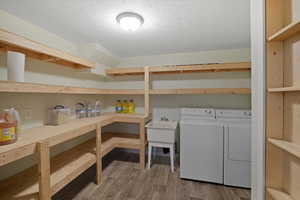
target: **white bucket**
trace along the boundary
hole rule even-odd
[[[9,51],[7,53],[7,69],[8,67],[7,77],[9,81],[24,82],[25,66],[25,54],[17,52]]]

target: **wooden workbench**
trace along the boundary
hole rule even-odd
[[[10,145],[0,147],[0,166],[7,164],[33,154],[37,154],[39,158],[39,164],[6,180],[0,182],[0,200],[10,199],[27,200],[49,200],[57,192],[87,169],[96,163],[97,167],[97,175],[96,179],[97,183],[101,183],[102,165],[102,157],[104,156],[115,148],[123,148],[138,149],[140,152],[140,165],[143,170],[145,163],[145,147],[146,143],[145,132],[145,123],[151,119],[151,117],[137,114],[118,114],[108,113],[99,117],[74,120],[66,124],[58,126],[44,126],[27,130],[20,134],[17,142]],[[50,159],[50,148],[53,146],[89,133],[96,130],[96,137],[86,142],[60,154]],[[139,135],[128,134],[106,133],[101,134],[101,128],[115,122],[138,123],[140,127]]]

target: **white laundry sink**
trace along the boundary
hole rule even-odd
[[[147,129],[147,137],[148,141],[153,142],[171,143],[175,143],[175,133],[177,128],[178,122],[176,121],[152,121],[146,125]]]
[[[160,129],[171,129],[175,130],[177,127],[178,122],[176,121],[152,121],[146,125],[147,128]]]

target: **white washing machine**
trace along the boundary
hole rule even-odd
[[[223,183],[223,127],[218,124],[215,118],[215,109],[191,108],[181,108],[180,135],[180,177],[183,178],[224,184]]]
[[[216,109],[216,118],[222,127],[223,125],[224,135],[224,185],[251,188],[251,110],[238,110]]]

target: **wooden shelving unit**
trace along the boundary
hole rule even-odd
[[[182,89],[154,89],[150,90],[150,94],[153,95],[162,95],[181,94],[181,95],[188,94],[251,94],[251,89],[249,88],[194,88],[192,89],[186,88]]]
[[[205,64],[185,65],[181,65],[161,66],[157,66],[149,67],[149,72],[153,74],[161,74],[182,73],[207,72],[220,72],[241,71],[250,71],[251,69],[251,63],[249,62],[240,62],[238,63],[219,63]],[[106,74],[109,75],[113,76],[130,75],[143,75],[144,73],[144,68],[138,67],[134,67],[132,68],[114,68],[106,70]]]
[[[87,88],[64,86],[53,85],[30,83],[25,83],[5,81],[0,81],[0,92],[19,93],[45,93],[52,94],[50,93],[61,94],[84,94],[107,95],[144,95],[145,93],[143,89],[107,89]],[[194,88],[192,89],[186,88],[182,89],[154,89],[150,90],[150,95],[173,94],[250,94],[252,89],[248,88]]]
[[[281,41],[287,39],[300,32],[300,21],[296,21],[296,22],[290,24],[283,28],[279,31],[274,34],[268,38],[268,41]]]
[[[90,167],[96,163],[96,143],[94,138],[88,141],[51,159],[51,196],[56,193]],[[38,200],[39,187],[38,178],[38,166],[35,166],[18,174],[0,183],[0,196],[1,200],[8,200],[21,198],[25,199],[28,197],[32,197],[29,199],[34,199]],[[105,133],[102,136],[101,155],[104,156],[115,148],[122,148],[135,149],[139,150],[141,145],[140,140],[138,135],[129,134]]]
[[[58,64],[70,67],[77,69],[88,68],[95,68],[96,64],[85,59],[75,56],[73,56],[67,53],[47,46],[18,35],[14,33],[9,32],[2,29],[0,29],[0,50],[5,51],[15,51],[20,52],[26,54],[26,56],[41,60]]]
[[[51,160],[51,177],[50,181],[51,185],[51,196],[53,195],[73,180],[79,175],[94,164],[96,163],[95,140],[94,139],[79,145],[72,149],[62,153],[52,159]],[[18,174],[4,181],[0,182],[0,200],[25,199],[34,199],[38,200],[39,186],[38,179],[39,181],[38,172],[38,166],[35,166]]]
[[[35,153],[39,154],[39,164],[14,176],[0,182],[0,200],[23,199],[38,200],[50,200],[53,195],[78,176],[87,169],[96,163],[97,174],[96,179],[98,185],[101,181],[102,171],[102,157],[104,156],[115,148],[123,148],[136,149],[140,151],[140,167],[144,169],[145,161],[145,147],[146,143],[145,136],[145,125],[152,117],[148,116],[136,114],[117,114],[107,113],[102,116],[94,118],[79,119],[60,126],[46,126],[30,129],[21,134],[17,142],[0,148],[0,166],[1,166]],[[50,147],[70,140],[93,131],[96,131],[96,138],[90,140],[58,155],[50,159]],[[140,127],[140,131],[139,135],[111,133],[101,133],[101,128],[116,122],[137,123]]]
[[[115,148],[119,148],[136,149],[140,149],[141,142],[140,141],[139,136],[134,134],[116,133],[104,133],[102,137],[102,155],[104,156]]]
[[[299,158],[300,158],[300,145],[298,144],[296,144],[282,140],[272,139],[267,140],[272,144],[280,148],[288,153],[293,155]]]
[[[136,89],[108,89],[86,88],[79,87],[63,86],[53,85],[43,84],[29,83],[25,83],[6,81],[0,81],[0,92],[24,93],[46,93],[67,94],[94,94],[105,95],[109,94],[114,95],[112,94],[137,95],[143,95],[145,90],[141,89],[142,90]]]
[[[278,190],[273,189],[269,188],[267,190],[270,196],[275,200],[294,200],[291,196],[285,193]]]
[[[300,91],[300,87],[282,87],[280,88],[270,88],[269,87],[268,92],[298,92]]]
[[[299,44],[300,34],[300,23],[299,19],[300,9],[300,5],[297,0],[266,0],[266,26],[267,34],[266,39],[267,43],[266,47],[267,51],[267,85],[268,91],[267,95],[266,136],[266,188],[267,194],[266,198],[269,200],[293,200],[300,199],[299,184],[300,186],[300,139],[299,134],[300,128],[299,117],[300,113],[299,106],[300,88],[297,86],[300,85],[299,72],[300,42]]]
[[[189,73],[212,72],[217,72],[240,71],[251,71],[251,62],[240,62],[238,63],[233,63],[211,64],[189,65],[163,66],[159,66],[148,67],[140,68],[142,67],[124,68],[115,68],[106,70],[106,74],[112,76],[133,75],[144,75],[149,74],[149,76],[152,74],[162,74],[185,73]],[[149,92],[150,95],[168,95],[175,94],[179,95],[190,94],[251,94],[251,88],[180,88],[176,89],[150,89]],[[151,85],[150,82],[147,84]]]

